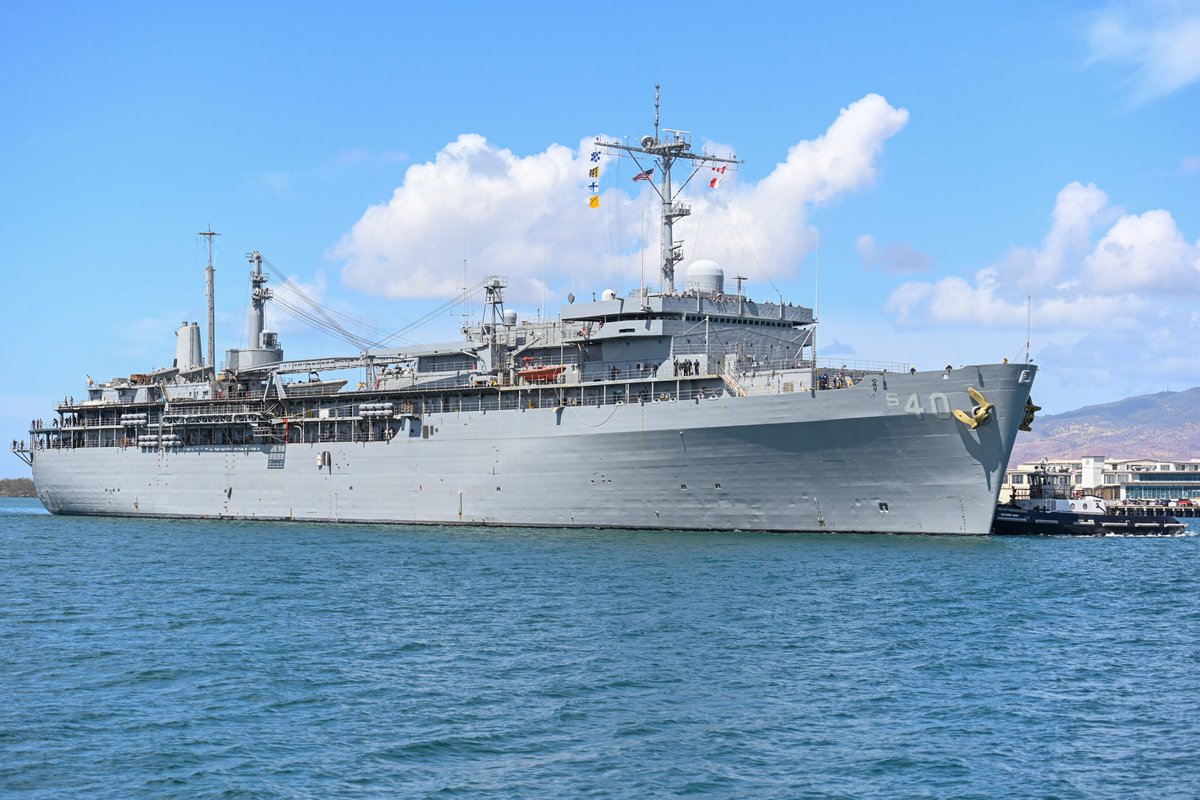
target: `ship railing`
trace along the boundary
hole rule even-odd
[[[739,377],[747,375],[760,375],[764,373],[782,373],[797,370],[808,370],[813,368],[814,362],[810,359],[791,357],[761,357],[746,355],[729,354],[725,357],[728,364],[727,373]]]
[[[709,401],[736,394],[727,384],[697,386],[700,381],[671,380],[524,387],[519,391],[465,393],[417,400],[393,417],[385,419],[345,416],[318,418],[292,418],[290,426],[258,423],[248,432],[250,441],[214,440],[201,429],[185,429],[151,425],[144,436],[147,444],[180,447],[235,444],[245,446],[279,444],[286,440],[293,444],[330,442],[345,443],[375,443],[389,441],[409,424],[404,418],[417,419],[431,415],[497,410],[510,411],[588,406],[599,407]],[[109,426],[71,433],[59,432],[57,436],[31,434],[26,450],[61,449],[83,449],[113,447],[141,447],[141,438],[120,433]]]
[[[1064,499],[1069,499],[1071,493],[1067,487],[1056,484],[1043,484],[1032,487],[1028,486],[1013,486],[1010,495],[1010,499],[1015,500]]]
[[[585,363],[580,371],[581,382],[622,381],[672,380],[676,377],[669,362],[665,360],[629,360],[625,361],[612,361]]]
[[[513,384],[500,383],[500,388],[507,390],[518,388],[523,389],[541,386],[570,386],[607,381],[660,381],[686,377],[714,376],[709,360],[701,354],[688,354],[687,362],[699,362],[699,371],[684,371],[682,357],[673,365],[671,359],[653,359],[594,362],[580,364],[567,359],[565,361],[550,357],[531,360],[529,367],[565,366],[564,370],[553,379],[543,382],[527,382],[522,379]],[[497,387],[484,384],[474,385],[469,383],[469,372],[438,378],[416,380],[399,387],[382,385],[375,391],[385,394],[400,392],[409,395],[425,392],[444,392],[458,390],[476,392]]]
[[[263,393],[263,389],[259,388],[254,390],[240,390],[218,389],[215,396],[219,400],[228,400],[251,399],[261,398]]]
[[[816,388],[820,390],[829,390],[850,388],[856,385],[870,375],[885,375],[890,372],[899,374],[908,369],[908,365],[884,362],[826,360],[817,364],[814,377]]]
[[[856,374],[877,373],[900,373],[909,371],[913,365],[905,363],[851,359],[819,358],[816,362],[817,368],[829,371],[835,371],[843,369]]]
[[[32,466],[32,448],[27,446],[26,442],[19,440],[13,439],[11,449],[14,454],[28,465]]]
[[[420,417],[441,414],[469,413],[483,411],[506,411],[575,406],[598,406],[644,402],[671,402],[710,399],[734,392],[721,385],[694,386],[694,381],[676,380],[672,378],[658,381],[637,381],[558,385],[550,384],[525,386],[500,392],[476,392],[425,398],[416,406],[415,412],[404,416]],[[359,433],[355,441],[361,441],[365,437]],[[312,420],[306,420],[304,424],[311,424]]]

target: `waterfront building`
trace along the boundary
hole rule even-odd
[[[1054,482],[1069,489],[1072,495],[1092,494],[1117,503],[1164,505],[1175,504],[1181,501],[1200,502],[1200,458],[1183,461],[1162,461],[1151,459],[1110,459],[1103,456],[1085,456],[1078,459],[1056,460],[1045,459],[1040,462],[1009,465],[1001,491],[1001,500],[1005,501],[1015,494],[1020,495],[1030,482],[1030,475],[1041,470],[1048,472]]]

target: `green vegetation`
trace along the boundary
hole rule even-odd
[[[36,497],[33,481],[28,478],[16,478],[14,479],[0,479],[0,497]]]

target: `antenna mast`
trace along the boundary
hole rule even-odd
[[[613,155],[628,153],[637,163],[637,154],[649,155],[662,173],[661,188],[653,182],[653,168],[648,180],[659,194],[662,204],[661,260],[662,290],[673,294],[675,290],[675,265],[684,258],[681,251],[682,242],[676,244],[672,227],[677,219],[690,215],[692,208],[687,204],[674,201],[679,194],[672,191],[671,168],[678,159],[689,159],[694,168],[692,175],[680,186],[680,191],[702,167],[713,163],[738,164],[743,162],[735,158],[724,158],[691,151],[691,133],[686,131],[660,128],[660,84],[655,84],[655,133],[641,138],[640,147],[597,138],[596,145],[605,148]],[[668,138],[662,134],[672,134]]]
[[[264,347],[262,337],[265,325],[265,304],[272,296],[271,290],[265,286],[268,280],[267,276],[261,272],[263,258],[260,252],[256,250],[247,255],[247,260],[255,266],[251,276],[251,314],[250,337],[249,345],[251,349],[259,349]]]
[[[215,376],[215,312],[213,252],[214,238],[221,234],[211,231],[211,224],[208,230],[196,234],[207,238],[208,261],[205,273],[206,277],[207,312],[208,366],[214,380]]]
[[[1027,295],[1027,329],[1026,352],[1025,364],[1030,363],[1031,318],[1031,295]]]
[[[659,139],[660,113],[660,84],[656,83],[655,86],[655,106],[654,137],[656,141]]]
[[[463,298],[461,330],[464,337],[468,337],[470,328],[469,319],[468,289],[467,280],[467,259],[464,255],[463,264],[463,270],[462,293]]]

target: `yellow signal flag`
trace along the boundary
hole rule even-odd
[[[589,178],[596,178],[600,177],[600,169],[597,165],[597,167],[591,168],[589,172]]]
[[[589,207],[594,209],[600,207],[600,199],[599,195],[591,195],[589,201]]]

